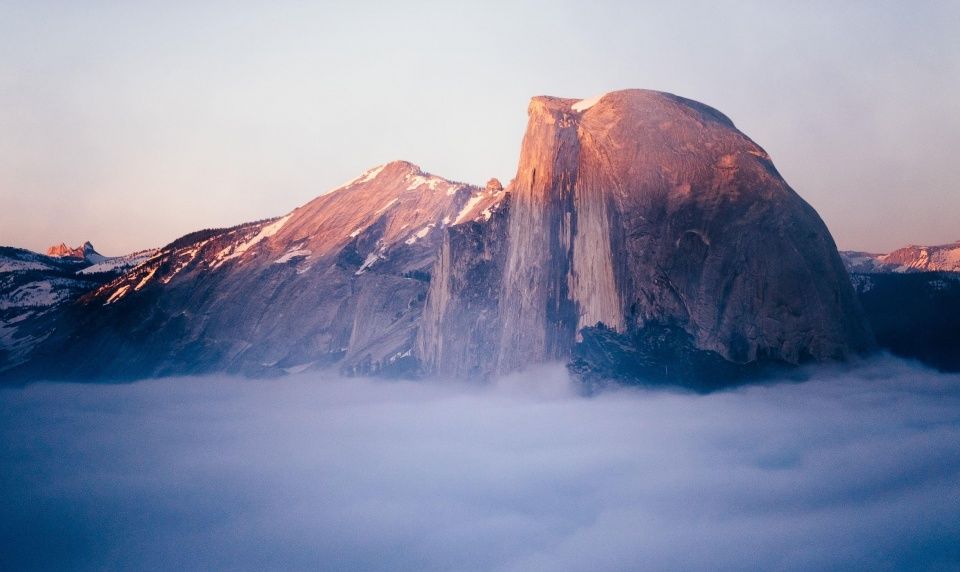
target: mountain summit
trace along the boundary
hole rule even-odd
[[[98,263],[103,261],[107,258],[98,253],[90,242],[88,241],[76,248],[72,248],[63,243],[49,247],[46,253],[49,256],[61,258],[73,258],[87,261],[93,263]]]
[[[763,150],[739,131],[727,117],[708,106],[669,94],[644,90],[624,90],[588,100],[536,96],[532,101],[517,174],[509,191],[509,218],[484,230],[451,228],[434,274],[419,344],[428,369],[447,375],[509,372],[531,362],[573,359],[581,370],[611,375],[627,370],[644,375],[678,360],[687,363],[693,377],[698,363],[775,361],[794,364],[810,360],[840,359],[868,348],[872,340],[832,238],[817,213],[784,182]],[[642,356],[659,353],[668,357],[663,364]],[[475,275],[491,277],[495,285],[469,278]]]
[[[412,373],[417,362],[410,354],[440,236],[447,226],[478,216],[496,200],[496,193],[431,175],[410,162],[396,161],[370,169],[345,184],[284,215],[225,229],[208,229],[189,234],[154,252],[151,257],[113,281],[97,288],[64,310],[62,324],[38,352],[58,356],[40,367],[54,367],[47,376],[70,375],[93,379],[143,377],[193,372],[226,371],[266,375],[334,365],[353,373]]]
[[[766,153],[714,108],[667,93],[627,89],[587,100],[534,97],[515,179],[505,187],[493,178],[483,188],[443,179],[402,160],[382,165],[282,216],[230,228],[198,231],[170,243],[130,270],[72,303],[20,376],[123,378],[220,371],[267,375],[333,366],[347,373],[486,377],[557,359],[586,377],[725,383],[723,374],[739,375],[765,363],[793,364],[844,358],[870,348],[872,339],[835,246],[820,217],[780,177]]]

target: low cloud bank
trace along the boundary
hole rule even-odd
[[[0,568],[141,569],[547,570],[706,569],[957,569],[960,561],[960,376],[937,374],[897,360],[880,359],[855,370],[818,370],[809,382],[757,386],[703,396],[664,391],[618,390],[587,398],[578,395],[561,366],[542,368],[488,385],[375,381],[307,375],[272,381],[202,378],[153,380],[127,385],[40,384],[0,391]]]

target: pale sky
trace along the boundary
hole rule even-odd
[[[437,175],[479,184],[494,176],[506,182],[514,176],[529,97],[542,94],[584,98],[615,89],[638,87],[672,92],[717,107],[769,153],[789,184],[820,212],[841,248],[884,252],[909,243],[937,245],[960,237],[960,2],[587,2],[409,2],[405,3],[0,1],[0,244],[41,250],[54,243],[92,241],[102,253],[113,255],[164,244],[190,231],[280,215],[380,163],[404,158]]]

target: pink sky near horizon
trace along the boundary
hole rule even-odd
[[[375,165],[405,158],[440,176],[481,184],[492,176],[508,182],[515,172],[529,97],[541,94],[586,98],[609,90],[636,87],[668,91],[715,106],[769,153],[786,181],[823,216],[840,248],[884,252],[909,244],[939,244],[960,240],[960,163],[954,157],[960,138],[960,2],[780,3],[625,2],[371,3],[137,3],[0,2],[0,244],[40,250],[63,241],[73,246],[88,240],[109,256],[164,244],[188,232],[283,214]]]

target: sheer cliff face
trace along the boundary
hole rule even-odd
[[[637,379],[679,371],[692,377],[768,360],[791,363],[841,358],[870,346],[871,337],[832,239],[816,213],[785,184],[765,153],[720,113],[701,104],[657,91],[627,90],[588,100],[534,97],[517,174],[505,191],[495,179],[482,188],[447,181],[400,160],[378,167],[282,217],[184,236],[127,269],[74,289],[70,300],[34,329],[36,345],[0,348],[23,364],[13,377],[127,378],[218,371],[269,375],[331,365],[349,373],[483,377],[550,360],[568,360],[574,370],[597,376]]]
[[[506,372],[539,361],[567,358],[585,333],[597,327],[630,338],[651,325],[677,327],[688,333],[696,347],[742,364],[763,358],[794,363],[843,357],[869,347],[871,338],[831,236],[817,214],[784,183],[765,152],[739,131],[720,112],[698,103],[660,92],[631,90],[609,93],[592,102],[539,96],[533,99],[516,179],[508,189],[510,197],[509,219],[502,237],[504,251],[498,303],[497,343],[486,346],[490,372]],[[437,267],[425,321],[434,321],[432,299],[444,298],[446,316],[459,312],[458,296],[471,296],[473,287],[450,265]],[[444,364],[443,353],[462,332],[448,332],[447,337],[422,335],[421,343],[428,367]],[[462,248],[460,263],[477,255]]]

